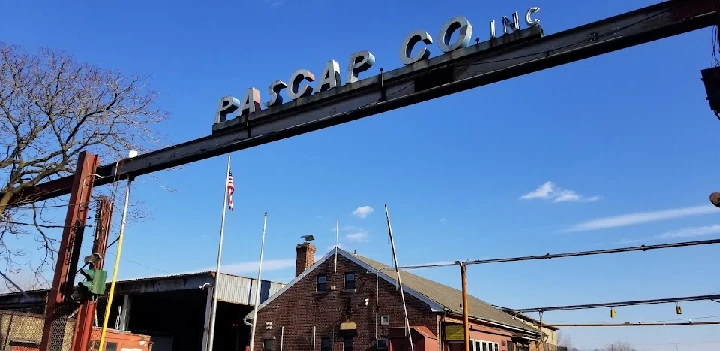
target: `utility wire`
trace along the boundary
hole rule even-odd
[[[130,262],[143,267],[157,271],[163,273],[168,274],[172,274],[172,273],[150,266],[147,265],[137,261],[132,260],[125,258],[121,258],[121,261],[125,261]],[[113,253],[108,252],[108,254],[115,256],[115,254]]]
[[[13,207],[17,209],[24,209],[22,210],[28,209],[26,210],[33,209],[55,208],[66,208],[70,206],[79,205],[85,205],[90,203],[86,203],[80,202],[79,203],[71,204],[49,205],[36,206],[28,207],[24,207],[20,205],[9,204],[7,205],[0,206],[0,208],[8,208]]]
[[[12,221],[3,221],[2,223],[17,225],[31,226],[45,228],[71,228],[86,227],[90,228],[93,226],[89,224],[83,225],[79,225],[69,226],[50,224],[45,225],[43,224],[38,224],[22,222]]]
[[[504,309],[511,310],[517,313],[542,312],[550,311],[571,310],[577,310],[610,307],[617,307],[643,305],[648,305],[670,303],[694,301],[705,301],[709,300],[720,299],[720,295],[716,294],[711,295],[705,295],[682,297],[663,298],[647,300],[634,300],[617,302],[601,303],[575,305],[542,307],[519,309],[502,308]]]
[[[720,239],[712,239],[710,240],[681,242],[652,245],[646,245],[608,249],[552,254],[548,253],[544,255],[523,256],[517,257],[488,259],[480,260],[457,261],[453,263],[425,264],[399,267],[404,269],[438,268],[443,267],[456,266],[462,264],[467,265],[512,262],[534,260],[540,260],[569,257],[578,257],[605,254],[611,254],[638,251],[646,251],[662,249],[705,245],[720,244]]]
[[[551,326],[556,327],[621,327],[631,327],[654,326],[692,326],[715,325],[720,325],[720,321],[713,321],[711,322],[685,322],[663,323],[652,322],[646,323],[642,322],[632,323],[628,322],[622,323],[608,323],[586,324],[555,324]]]
[[[720,316],[714,315],[713,316],[695,317],[682,318],[678,318],[667,320],[641,322],[646,324],[651,323],[666,323],[673,322],[690,320],[694,320],[711,319],[720,317]],[[556,321],[548,321],[543,323],[552,326],[556,326],[564,324],[570,324],[571,322],[567,320],[560,320]],[[605,322],[588,322],[587,324],[602,324]]]

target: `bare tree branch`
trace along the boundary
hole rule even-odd
[[[167,112],[154,106],[158,94],[147,88],[147,77],[128,76],[117,71],[104,69],[85,63],[77,62],[67,53],[42,48],[37,54],[31,54],[17,46],[0,43],[0,193],[4,194],[0,200],[0,269],[10,276],[23,266],[25,272],[32,272],[39,278],[44,270],[53,264],[60,236],[60,229],[48,228],[56,225],[63,226],[63,218],[46,218],[54,200],[36,204],[27,199],[24,204],[8,206],[10,200],[25,189],[44,182],[72,174],[76,166],[78,156],[83,151],[89,151],[108,161],[126,158],[128,150],[136,150],[142,153],[162,147],[162,138],[155,127],[169,116]],[[40,256],[27,254],[29,247],[16,245],[18,241],[35,243]],[[136,204],[132,204],[134,219],[139,220],[148,215]],[[119,189],[112,187],[95,193],[116,193]],[[53,212],[56,216],[63,213],[61,208]],[[59,208],[63,200],[55,200]]]

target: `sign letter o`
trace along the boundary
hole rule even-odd
[[[472,38],[472,26],[466,17],[462,16],[457,16],[446,22],[442,27],[438,36],[439,40],[438,45],[441,50],[446,53],[462,48],[468,47]],[[459,29],[460,31],[459,36],[454,43],[450,44],[450,40],[454,32]]]

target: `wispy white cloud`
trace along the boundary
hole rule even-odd
[[[265,0],[263,1],[271,7],[271,8],[275,8],[283,4],[284,2],[284,0]]]
[[[447,218],[445,217],[440,218],[440,223],[445,223],[447,222]]]
[[[352,213],[354,216],[361,218],[366,218],[374,212],[374,208],[370,206],[360,206],[355,209]]]
[[[618,242],[619,244],[628,245],[636,244],[645,241],[651,241],[671,239],[686,239],[711,235],[720,234],[720,227],[719,223],[714,225],[694,227],[687,227],[664,232],[660,234],[648,237],[635,239],[623,239]]]
[[[347,234],[346,233],[346,238],[349,240],[359,242],[364,242],[368,241],[369,237],[369,235],[368,231],[362,230],[358,231],[354,231]]]
[[[600,218],[579,223],[571,226],[562,231],[569,232],[590,231],[594,230],[621,227],[629,226],[659,221],[706,214],[717,213],[718,209],[709,204],[699,206],[679,208],[666,210],[643,212],[639,212],[622,215]]]
[[[720,225],[708,225],[710,226],[692,227],[681,228],[677,230],[665,232],[656,236],[659,239],[686,238],[697,237],[711,235],[720,233]]]
[[[259,267],[259,261],[248,261],[244,262],[238,262],[221,265],[221,272],[240,275],[257,272]],[[264,259],[262,267],[263,271],[275,271],[287,269],[295,267],[295,258],[290,259]],[[214,271],[216,267],[210,267],[205,270],[209,270]]]
[[[524,200],[531,200],[536,199],[551,200],[554,202],[592,202],[600,200],[602,198],[598,195],[590,196],[584,196],[572,190],[559,187],[554,183],[550,181],[548,181],[538,187],[534,190],[519,197]]]

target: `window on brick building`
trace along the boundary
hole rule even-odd
[[[272,349],[273,343],[273,339],[264,339],[263,342],[263,351],[271,351]]]
[[[351,336],[346,336],[348,337],[344,337],[343,344],[343,351],[353,351],[353,337]]]
[[[356,277],[354,272],[349,272],[345,273],[345,289],[356,289]]]
[[[322,337],[321,340],[321,351],[331,351],[332,349],[331,338],[329,337]]]
[[[327,290],[327,276],[323,274],[317,276],[317,291],[319,292],[323,292]]]

